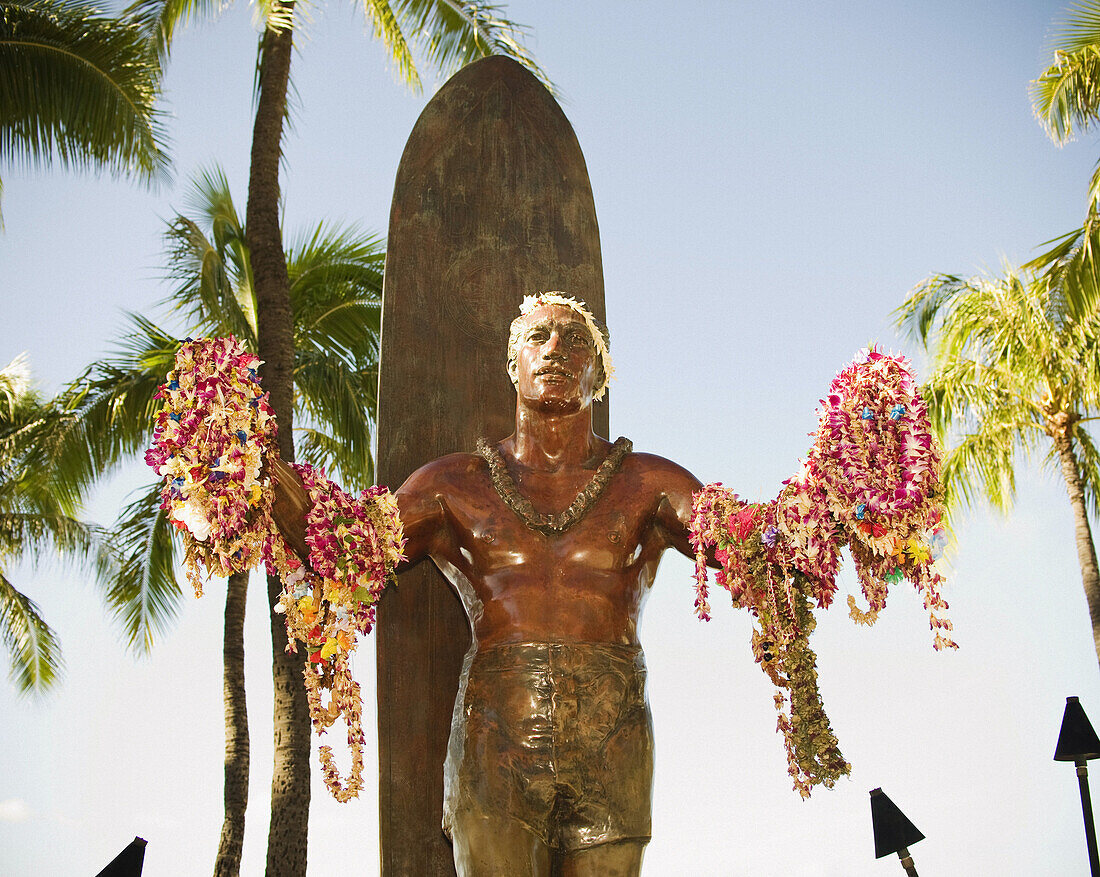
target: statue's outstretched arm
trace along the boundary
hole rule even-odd
[[[296,471],[277,457],[266,460],[267,470],[272,476],[274,491],[274,501],[272,507],[272,517],[282,537],[304,563],[309,561],[309,547],[305,539],[307,515],[312,505],[301,478]]]
[[[346,722],[353,766],[343,780],[327,746],[319,749],[325,780],[336,800],[355,798],[362,784],[361,696],[348,662],[359,637],[374,628],[376,602],[402,559],[403,540],[398,504],[386,488],[374,487],[355,497],[343,492],[321,472],[307,465],[291,466],[278,459],[274,417],[259,384],[258,359],[232,338],[186,340],[177,352],[173,368],[155,396],[163,403],[155,418],[154,441],[145,459],[165,480],[161,506],[184,535],[187,572],[198,597],[202,592],[202,571],[223,577],[265,563],[282,578],[283,590],[272,611],[285,617],[289,651],[304,650],[303,668],[311,719],[319,735],[341,716]]]
[[[398,568],[399,572],[422,559],[437,552],[450,534],[445,513],[443,497],[447,492],[448,481],[447,476],[454,462],[446,457],[422,466],[411,474],[395,493],[405,538],[404,554],[406,559]]]
[[[691,539],[690,532],[693,510],[693,496],[704,487],[702,483],[686,469],[664,458],[646,454],[647,460],[647,470],[656,480],[656,487],[661,498],[655,516],[655,523],[664,536],[668,545],[692,560],[697,560],[697,550]],[[715,558],[713,546],[708,546],[705,553],[706,564],[713,568],[720,568],[720,563]]]

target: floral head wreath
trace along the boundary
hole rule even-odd
[[[590,333],[597,356],[599,370],[598,381],[594,395],[594,401],[600,401],[604,396],[613,373],[613,368],[609,351],[609,333],[596,319],[583,302],[556,291],[550,291],[524,297],[520,306],[520,316],[511,323],[508,347],[508,373],[514,385],[517,379],[515,370],[519,343],[524,318],[538,307],[553,305],[560,305],[570,308],[583,319]]]

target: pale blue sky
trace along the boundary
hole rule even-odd
[[[1088,176],[1100,147],[1093,136],[1059,151],[1031,118],[1025,87],[1042,66],[1044,38],[1063,8],[1058,2],[588,3],[509,2],[508,14],[532,28],[530,44],[558,86],[588,162],[599,217],[617,380],[611,388],[612,431],[751,497],[772,497],[808,446],[816,405],[834,373],[869,341],[916,353],[893,335],[889,315],[912,286],[932,271],[971,272],[1031,258],[1035,246],[1081,222]],[[1065,697],[1072,694],[1100,721],[1100,689],[1063,488],[1043,475],[1023,476],[1018,510],[1006,521],[981,511],[957,521],[960,541],[947,593],[961,651],[935,655],[917,596],[899,587],[878,627],[855,628],[839,606],[824,614],[815,635],[824,700],[854,775],[804,803],[789,789],[767,681],[750,659],[748,619],[714,596],[714,622],[694,621],[689,563],[668,558],[642,621],[658,744],[654,839],[647,854],[646,874],[869,875],[901,873],[896,861],[874,861],[867,792],[880,785],[928,837],[912,850],[922,874],[1086,874],[1087,864],[1073,769],[1051,761]],[[49,566],[19,571],[18,581],[59,631],[67,661],[67,681],[50,699],[29,703],[0,688],[0,872],[93,875],[136,834],[149,839],[145,874],[155,877],[209,873],[221,820],[221,585],[182,606],[178,625],[145,661],[125,656],[93,586]],[[1,363],[26,350],[43,388],[54,390],[107,349],[125,310],[146,311],[162,296],[160,236],[194,170],[217,160],[225,167],[244,210],[255,42],[248,9],[239,5],[217,22],[181,34],[167,80],[176,180],[152,195],[122,182],[4,168]],[[384,232],[395,170],[405,140],[426,100],[397,86],[354,9],[336,3],[316,7],[293,67],[300,103],[286,149],[286,217],[289,230],[330,217]],[[270,655],[263,594],[253,587],[247,635],[252,782],[243,874],[262,873],[270,776]],[[365,875],[378,872],[374,786],[349,806],[335,804],[316,783],[310,829],[311,876],[359,862]],[[90,513],[107,523],[124,492],[147,478],[136,466],[94,502]],[[373,700],[373,647],[357,660],[365,696]]]

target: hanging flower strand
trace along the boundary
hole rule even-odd
[[[944,614],[948,608],[940,592],[944,578],[933,568],[946,542],[941,487],[942,453],[929,424],[927,405],[919,393],[910,364],[902,357],[888,356],[872,348],[864,351],[835,378],[819,415],[819,427],[810,455],[830,515],[837,523],[839,543],[849,545],[868,610],[860,611],[853,596],[847,600],[854,620],[870,624],[885,605],[889,585],[907,579],[921,592],[934,634],[934,649],[958,648],[949,636],[952,626]]]
[[[304,566],[279,535],[272,536],[270,558],[284,581],[284,590],[273,611],[285,615],[289,651],[298,652],[298,644],[303,645],[308,659],[304,673],[311,718],[316,733],[322,736],[339,717],[345,720],[352,763],[347,783],[342,781],[329,746],[320,746],[320,759],[326,784],[337,801],[345,801],[356,796],[362,784],[363,749],[362,704],[359,685],[352,676],[349,661],[360,636],[370,633],[375,623],[376,601],[393,577],[393,570],[402,559],[405,541],[395,499],[387,489],[374,486],[355,499],[331,482],[323,473],[307,465],[294,465],[313,503],[307,515],[305,539],[310,548],[309,567]],[[323,703],[324,691],[330,692],[328,706]]]
[[[198,597],[202,594],[202,568],[209,575],[224,576],[256,566],[260,560],[266,538],[273,527],[269,514],[273,498],[269,479],[260,478],[263,461],[275,448],[276,424],[265,393],[261,392],[257,370],[261,362],[233,337],[184,341],[176,355],[175,366],[155,396],[164,404],[155,416],[153,445],[144,458],[165,480],[160,508],[184,535],[187,576]]]
[[[806,798],[815,784],[831,786],[851,769],[841,756],[820,698],[814,654],[808,642],[815,623],[813,608],[826,608],[833,602],[841,548],[848,546],[868,609],[860,609],[854,597],[848,596],[849,613],[857,623],[871,624],[885,605],[889,586],[905,578],[917,588],[929,613],[934,649],[955,648],[941,590],[944,578],[934,567],[946,541],[940,485],[942,456],[929,424],[927,409],[907,360],[871,349],[864,351],[835,378],[819,410],[819,427],[806,460],[772,503],[749,505],[718,483],[707,486],[694,495],[690,537],[696,553],[696,615],[709,621],[707,557],[712,556],[719,566],[714,579],[730,593],[734,606],[748,609],[754,617],[753,655],[777,688],[775,700],[794,788]]]
[[[329,746],[320,747],[321,769],[330,792],[341,802],[356,796],[362,784],[363,742],[361,695],[348,663],[360,635],[371,632],[375,619],[375,603],[402,558],[404,541],[395,499],[384,487],[373,487],[358,498],[349,497],[321,473],[306,465],[296,466],[313,503],[307,517],[308,566],[297,557],[277,532],[271,513],[275,493],[270,477],[264,475],[264,461],[277,456],[275,421],[256,374],[260,362],[231,337],[185,341],[177,353],[175,366],[156,395],[164,403],[156,416],[153,445],[145,460],[165,478],[161,506],[184,536],[188,577],[199,597],[202,593],[202,574],[224,576],[254,568],[262,559],[283,578],[284,591],[274,611],[285,613],[290,652],[301,642],[306,648],[305,683],[313,726],[320,736],[340,717],[345,721],[352,766],[347,781],[342,780]]]

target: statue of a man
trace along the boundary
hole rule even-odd
[[[670,546],[693,558],[687,531],[693,493],[702,486],[688,471],[661,457],[633,452],[627,439],[611,443],[592,432],[592,402],[603,394],[611,371],[606,336],[584,305],[555,292],[527,299],[509,334],[508,369],[517,392],[514,434],[493,445],[481,442],[477,454],[452,454],[422,466],[396,491],[410,565],[429,555],[456,589],[469,616],[473,642],[463,667],[445,768],[444,827],[452,838],[459,877],[481,875],[638,874],[651,826],[652,728],[645,691],[645,665],[637,634],[639,616],[663,551]],[[276,513],[287,540],[306,556],[301,516],[306,500],[290,481],[294,474],[279,466],[282,479]]]

